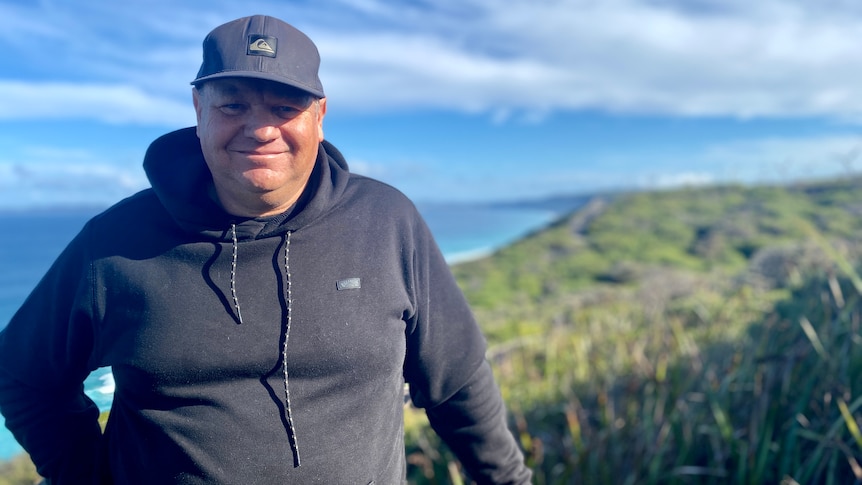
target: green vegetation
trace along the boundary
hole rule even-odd
[[[27,455],[22,454],[6,462],[0,462],[0,485],[33,485],[37,483],[41,480],[37,473],[35,468]]]
[[[523,447],[538,484],[600,483],[605,484],[751,484],[862,483],[862,280],[859,276],[862,246],[862,179],[850,179],[789,187],[756,187],[728,186],[633,194],[595,200],[577,212],[489,257],[455,266],[454,271],[490,341],[489,355],[511,413],[511,425]],[[430,430],[421,412],[409,410],[405,423],[411,484],[467,484],[456,460]]]
[[[490,340],[489,356],[512,414],[512,426],[525,450],[537,484],[601,483],[606,484],[749,484],[862,483],[862,436],[858,424],[862,415],[862,283],[855,268],[862,250],[862,179],[791,187],[755,187],[729,186],[622,195],[612,200],[600,200],[486,259],[458,265],[454,270]],[[465,483],[457,463],[414,411],[407,422],[412,483]]]

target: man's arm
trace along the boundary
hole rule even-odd
[[[5,425],[29,454],[40,475],[49,478],[52,485],[96,483],[101,431],[98,422],[99,410],[82,392],[78,395],[65,398],[58,393],[44,393],[12,376],[0,371],[0,409],[5,419]]]
[[[524,463],[524,458],[506,422],[506,409],[485,355],[486,343],[469,307],[448,266],[424,223],[417,225],[415,254],[411,285],[415,309],[408,322],[408,347],[405,371],[414,404],[425,409],[433,428],[455,453],[471,477],[480,484],[529,484],[532,474]]]
[[[432,427],[459,458],[473,480],[480,484],[530,484],[531,472],[524,464],[524,458],[511,431],[507,427],[505,407],[494,379],[490,366],[485,361],[476,371],[468,382],[453,396],[443,403],[427,410],[427,414]]]
[[[4,417],[6,426],[30,456],[40,475],[50,479],[51,484],[95,484],[95,475],[101,447],[101,431],[98,421],[99,409],[84,393],[83,382],[89,372],[89,360],[93,347],[93,330],[89,313],[92,300],[89,290],[87,264],[81,254],[80,236],[60,256],[0,334],[0,412]]]

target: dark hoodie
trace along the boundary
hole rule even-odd
[[[144,165],[152,186],[94,217],[67,247],[0,335],[0,409],[8,426],[50,483],[185,484],[392,484],[404,482],[403,391],[406,382],[415,405],[426,408],[431,422],[479,483],[528,483],[530,475],[505,421],[505,410],[484,356],[485,342],[431,235],[412,204],[399,192],[372,179],[350,174],[341,154],[327,142],[322,143],[311,181],[295,207],[283,215],[260,219],[238,219],[223,212],[210,196],[211,179],[192,128],[162,136],[149,148]],[[92,370],[111,365],[117,387],[105,434],[100,433],[95,405],[84,395],[82,382]]]

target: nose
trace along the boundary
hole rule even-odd
[[[249,115],[245,125],[245,134],[246,136],[259,142],[266,142],[274,140],[278,135],[279,130],[277,120],[270,114],[260,112],[261,110],[254,110]]]

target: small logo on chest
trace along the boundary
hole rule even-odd
[[[338,291],[353,290],[361,288],[361,283],[360,278],[356,277],[352,278],[348,278],[339,280],[336,283],[336,288]]]

